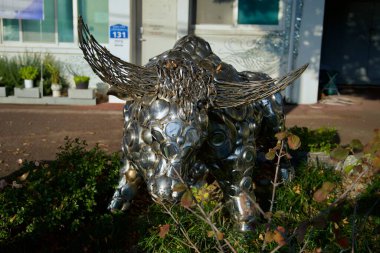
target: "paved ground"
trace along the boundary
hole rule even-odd
[[[105,151],[114,152],[120,149],[123,122],[121,105],[93,106],[57,106],[25,105],[6,105],[2,104],[0,108],[0,177],[8,174],[18,168],[20,159],[25,160],[50,160],[54,159],[59,147],[65,143],[64,138],[67,136],[71,138],[79,137],[87,141],[91,147],[98,143]]]
[[[120,150],[123,123],[122,114],[122,104],[102,104],[94,106],[66,106],[20,105],[9,105],[1,104],[0,109],[0,177],[7,175],[17,169],[20,161],[29,160],[50,160],[54,159],[59,146],[63,145],[65,136],[73,138],[79,137],[86,140],[91,148],[97,143],[108,152],[115,152]],[[348,143],[352,138],[357,138],[365,142],[369,141],[372,136],[373,129],[380,128],[380,97],[369,98],[341,96],[337,101],[329,99],[327,104],[319,103],[314,105],[286,106],[287,115],[286,122],[288,127],[295,125],[316,128],[323,126],[337,127],[343,143]],[[334,105],[330,104],[335,101]]]

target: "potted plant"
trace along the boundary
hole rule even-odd
[[[27,88],[33,88],[33,83],[34,79],[38,76],[39,69],[33,66],[25,66],[21,68],[20,67],[19,73],[22,79],[24,79],[24,87]]]
[[[62,86],[60,83],[60,72],[59,67],[58,67],[51,63],[46,63],[46,69],[47,69],[51,76],[51,88],[53,97],[60,97],[61,95]]]
[[[82,75],[74,75],[74,81],[77,89],[88,89],[90,77]]]

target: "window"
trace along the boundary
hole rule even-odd
[[[234,24],[233,15],[234,5],[233,0],[222,1],[208,0],[201,0],[196,2],[196,24]]]
[[[44,1],[44,18],[42,21],[38,20],[21,20],[21,24],[23,36],[23,42],[55,42],[55,13],[54,15],[55,7],[55,1]]]
[[[19,20],[11,19],[3,19],[3,39],[6,41],[18,41],[20,40],[19,33]]]
[[[74,40],[73,25],[73,9],[72,0],[66,1],[58,0],[57,3],[57,15],[58,40],[60,42],[73,42]]]
[[[3,30],[2,37],[3,41],[49,43],[74,43],[76,28],[74,28],[74,15],[74,11],[77,9],[73,6],[73,2],[77,4],[78,15],[82,15],[85,21],[89,26],[90,30],[98,40],[100,43],[108,43],[108,0],[97,1],[85,0],[76,0],[76,2],[72,0],[44,0],[44,20],[27,20],[5,19],[2,20]]]
[[[270,25],[279,25],[279,0],[239,0],[238,3],[238,24],[249,24]]]
[[[196,24],[231,25],[278,25],[279,23],[280,0],[200,0],[195,2],[196,8]]]

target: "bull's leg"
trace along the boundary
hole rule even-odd
[[[142,177],[128,160],[126,160],[124,165],[121,169],[120,173],[121,175],[120,179],[119,184],[108,207],[111,211],[116,210],[120,210],[125,211],[130,205],[132,200],[136,194],[139,187],[142,181]]]
[[[276,133],[280,132],[285,130],[285,114],[284,116],[282,96],[278,93],[270,97],[261,101],[261,105],[263,114],[262,128],[259,135],[258,142],[262,147],[261,153],[260,157],[264,160],[264,155],[268,150],[269,148],[273,148],[276,144],[277,141],[274,137]],[[280,170],[279,172],[283,180],[291,180],[294,176],[294,169],[289,160],[285,156],[281,161],[280,166]],[[286,151],[287,147],[285,142],[284,147]]]
[[[237,230],[242,231],[253,230],[252,225],[258,214],[254,204],[255,198],[253,190],[252,173],[255,165],[256,153],[254,137],[257,123],[261,116],[254,115],[254,105],[244,106],[245,107],[224,109],[223,111],[214,111],[209,116],[210,120],[209,125],[209,139],[200,154],[200,155],[210,169],[210,173],[212,173],[218,181],[224,193],[231,215],[234,219],[236,224]]]
[[[252,178],[249,176],[238,175],[240,176],[235,177],[236,182],[230,185],[230,190],[234,193],[229,195],[229,199],[228,203],[231,214],[235,220],[237,230],[244,232],[245,231],[249,231],[253,229],[253,224],[258,214],[258,212],[254,204],[255,198],[252,187]]]
[[[254,203],[256,200],[254,193],[252,175],[256,153],[254,146],[249,145],[238,145],[234,154],[238,154],[234,160],[230,161],[232,169],[229,180],[226,181],[227,185],[225,184],[226,192],[229,199],[227,202],[231,213],[235,220],[237,230],[244,232],[245,231],[253,230],[253,224],[258,215],[258,212]]]

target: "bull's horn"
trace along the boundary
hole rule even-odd
[[[138,96],[142,97],[148,93],[152,94],[156,94],[157,74],[155,68],[149,68],[132,64],[122,60],[119,58],[113,55],[104,47],[100,45],[90,33],[86,24],[84,24],[82,17],[79,17],[78,24],[78,31],[80,47],[83,52],[85,60],[87,61],[95,73],[99,76],[101,80],[111,85],[116,87],[119,92],[126,93],[123,95],[134,96]]]
[[[284,89],[299,77],[305,70],[309,66],[306,64],[301,67],[279,78],[273,79],[269,77],[265,78],[262,80],[250,80],[246,82],[232,82],[217,80],[213,80],[217,83],[216,88],[216,96],[213,101],[214,107],[219,108],[233,107],[254,102],[268,97]]]

